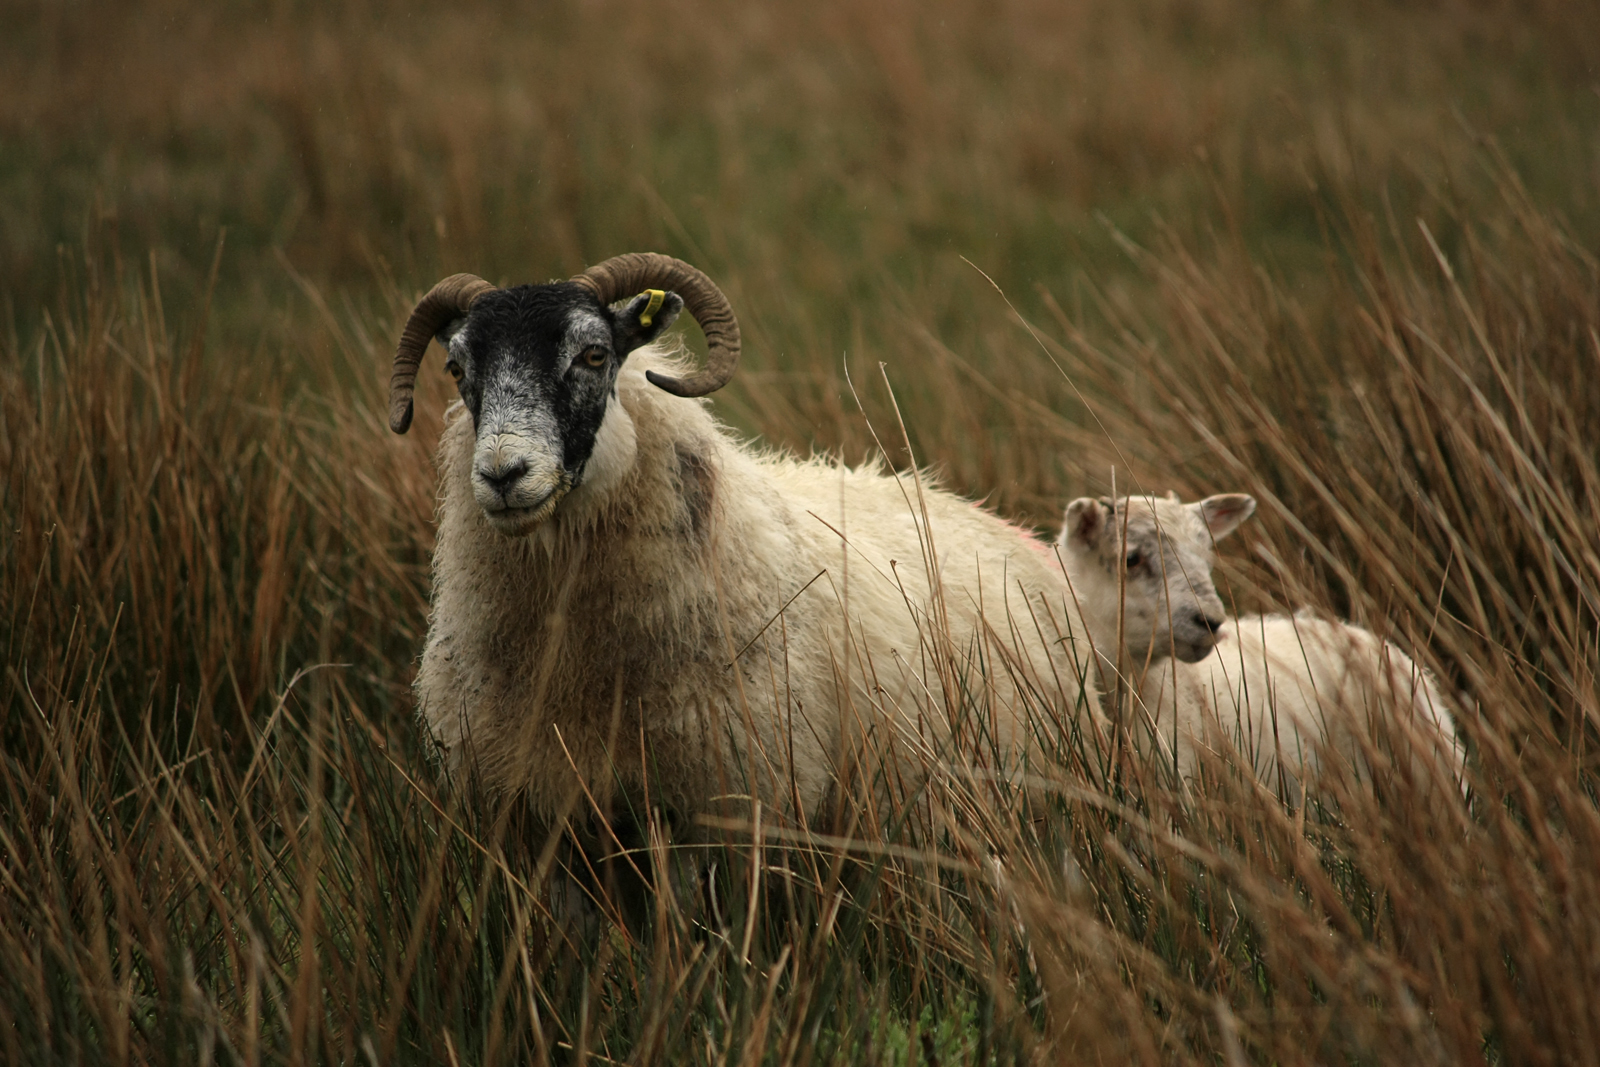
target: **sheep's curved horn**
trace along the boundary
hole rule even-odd
[[[691,264],[658,253],[630,253],[614,257],[591,267],[571,280],[593,291],[605,306],[654,287],[677,292],[705,335],[709,351],[706,368],[682,379],[647,371],[647,378],[657,386],[678,396],[697,397],[706,395],[724,386],[732,377],[740,355],[740,329],[728,299],[714,282]]]
[[[436,284],[419,302],[410,315],[397,347],[390,384],[389,424],[394,433],[405,434],[412,420],[414,383],[426,348],[437,332],[451,320],[467,313],[479,296],[497,287],[472,274],[460,273],[446,278]]]

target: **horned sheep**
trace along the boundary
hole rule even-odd
[[[1136,720],[1134,734],[1173,759],[1182,776],[1193,777],[1203,749],[1245,758],[1268,785],[1293,789],[1333,750],[1351,766],[1371,768],[1367,757],[1376,739],[1385,738],[1423,758],[1432,770],[1459,778],[1462,759],[1450,713],[1433,678],[1395,645],[1356,625],[1318,618],[1310,614],[1226,617],[1212,579],[1213,545],[1255,512],[1255,500],[1244,494],[1225,494],[1187,505],[1169,498],[1076,499],[1070,504],[1057,546],[1096,645],[1102,690],[1113,693],[1121,676]]]
[[[1061,724],[1096,701],[1081,621],[1047,543],[917,475],[761,450],[735,438],[698,399],[727,383],[739,358],[739,326],[723,292],[694,266],[656,254],[629,254],[606,261],[565,282],[499,288],[467,274],[444,279],[416,305],[398,347],[391,384],[390,428],[404,434],[411,421],[414,379],[430,339],[440,340],[462,401],[437,446],[441,494],[430,626],[415,685],[421,715],[450,768],[472,768],[490,787],[523,794],[541,816],[558,819],[579,792],[614,790],[635,811],[644,803],[692,816],[716,809],[730,795],[790,814],[815,814],[878,737],[895,754],[886,776],[918,775],[959,725],[949,719],[962,685],[978,678],[984,724],[974,724],[1009,770],[1032,758],[1035,729]],[[684,306],[702,327],[710,350],[706,368],[691,374],[660,337]]]

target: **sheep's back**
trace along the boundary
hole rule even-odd
[[[845,619],[849,620],[858,685],[874,689],[869,699],[879,709],[915,709],[923,724],[958,708],[930,706],[930,697],[953,671],[984,682],[976,704],[993,720],[1004,743],[1018,753],[1032,746],[1043,715],[1057,728],[1082,708],[1096,706],[1093,690],[1084,696],[1085,632],[1049,546],[978,505],[911,475],[886,473],[875,467],[852,469],[825,461],[769,461],[767,474],[794,516],[812,575],[822,575],[809,592],[803,609],[830,632],[835,649],[843,647]]]
[[[1189,774],[1195,769],[1197,745],[1244,757],[1269,782],[1280,767],[1292,777],[1301,767],[1316,768],[1323,753],[1331,749],[1354,766],[1365,767],[1372,746],[1392,743],[1439,757],[1454,771],[1461,760],[1450,715],[1431,676],[1401,650],[1359,626],[1304,616],[1248,616],[1230,620],[1216,649],[1201,663],[1162,662],[1149,670],[1140,694],[1163,739],[1177,738],[1181,765]]]

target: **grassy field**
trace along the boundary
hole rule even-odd
[[[372,4],[11,5],[0,53],[0,884],[0,1059],[6,1062],[429,1063],[1593,1063],[1600,1047],[1600,8],[1578,3],[1400,2],[736,3]],[[710,854],[722,886],[701,900],[664,891],[645,930],[608,926],[566,945],[547,918],[553,854],[517,813],[434,775],[412,717],[410,682],[426,628],[436,440],[448,379],[425,366],[411,435],[387,432],[385,383],[399,326],[419,291],[455,269],[503,281],[543,280],[635,248],[682,255],[726,287],[745,327],[746,361],[715,409],[742,432],[794,450],[834,452],[932,464],[947,484],[1051,535],[1068,498],[1111,489],[1253,492],[1263,510],[1222,553],[1218,584],[1239,611],[1313,606],[1376,628],[1415,652],[1457,696],[1471,804],[1450,804],[1393,767],[1378,794],[1335,767],[1322,804],[1260,791],[1219,763],[1203,787],[1184,787],[1133,753],[1068,761],[1043,812],[949,767],[920,804],[814,838],[732,836]]]

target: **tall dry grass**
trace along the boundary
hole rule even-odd
[[[1501,198],[1492,209],[1447,211],[1448,244],[1425,219],[1368,213],[1349,198],[1328,220],[1331,300],[1314,311],[1227,244],[1202,257],[1178,245],[1136,253],[1160,289],[1159,309],[1126,325],[1118,341],[1090,338],[1063,316],[1054,355],[1078,373],[1110,438],[1077,429],[1080,452],[1112,462],[1111,441],[1148,487],[1248,489],[1267,512],[1224,572],[1240,609],[1316,607],[1360,620],[1425,656],[1458,697],[1457,723],[1469,746],[1470,815],[1438,800],[1437,784],[1413,778],[1402,754],[1372,772],[1385,789],[1374,793],[1343,767],[1325,785],[1338,814],[1289,803],[1288,813],[1221,763],[1217,788],[1194,797],[1140,790],[1132,803],[1092,793],[1082,822],[1117,829],[1068,879],[1043,869],[1023,898],[1035,943],[1064,998],[1091,986],[1099,1020],[1063,1024],[1061,1040],[1110,1060],[1133,1051],[1150,1062],[1190,1054],[1242,1061],[1592,1062],[1596,1027],[1596,853],[1600,554],[1593,431],[1600,408],[1590,371],[1600,357],[1600,260],[1530,200],[1515,174],[1486,150]]]

